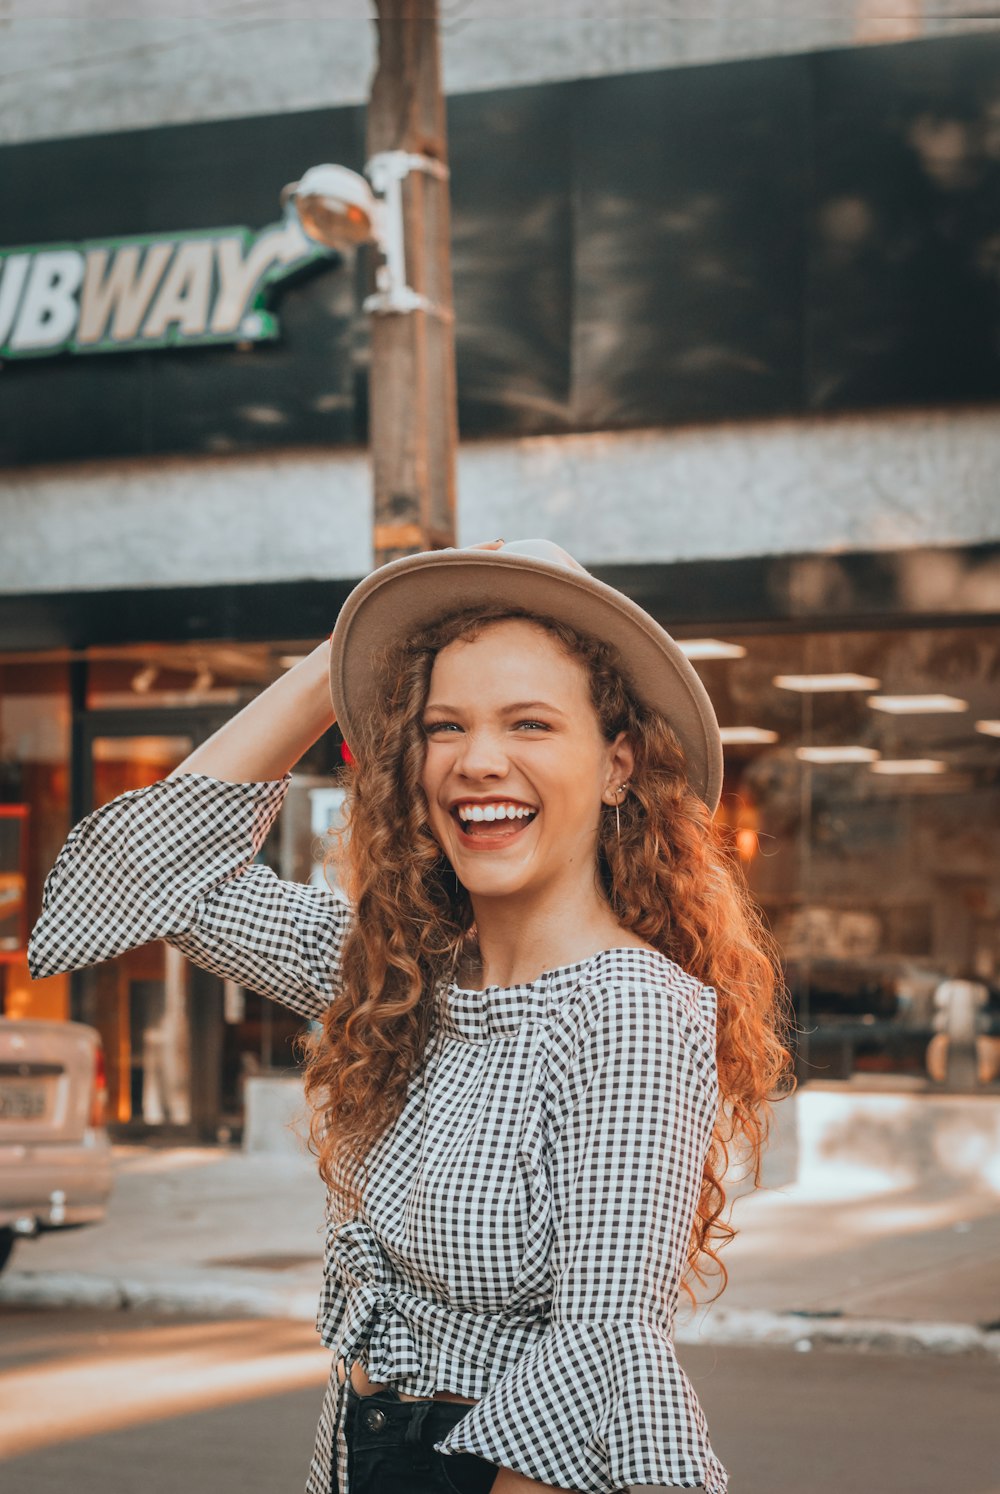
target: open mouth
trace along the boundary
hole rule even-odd
[[[469,841],[488,842],[492,844],[515,839],[537,816],[538,811],[529,806],[510,802],[499,802],[483,805],[460,804],[453,806],[451,813],[459,828],[463,838]]]

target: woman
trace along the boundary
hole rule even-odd
[[[94,962],[151,938],[322,1023],[307,1054],[313,1140],[328,1189],[325,1282],[317,1325],[334,1358],[306,1494],[425,1494],[452,1489],[510,1494],[728,1487],[694,1392],[674,1356],[671,1333],[679,1292],[710,1263],[733,1230],[721,1220],[728,1143],[742,1142],[758,1175],[771,1094],[788,1067],[774,954],[712,820],[721,788],[722,744],[709,698],[680,648],[645,612],[545,540],[417,554],[376,570],[349,597],[331,637],[156,784],[113,800],[74,829],[50,874],[30,953],[35,976]],[[253,859],[280,806],[294,763],[334,721],[331,699],[354,759],[347,778],[348,832],[339,869],[349,900],[281,880]]]

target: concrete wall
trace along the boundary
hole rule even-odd
[[[308,1156],[309,1111],[300,1075],[251,1076],[247,1079],[244,1092],[245,1112],[242,1145],[244,1151],[251,1153],[277,1153],[292,1156]]]
[[[973,1188],[1000,1195],[1000,1100],[991,1095],[956,1095],[924,1092],[882,1093],[815,1082],[774,1105],[768,1146],[763,1156],[761,1186],[771,1189],[793,1189],[797,1197],[829,1201],[897,1190]],[[251,1077],[247,1082],[243,1150],[304,1155],[309,1116],[300,1076]],[[754,1191],[742,1150],[736,1149],[727,1178],[727,1192],[732,1199]]]
[[[794,1124],[797,1153],[794,1176],[799,1196],[828,1200],[896,1189],[969,1186],[1000,1194],[1000,1104],[994,1095],[856,1093],[848,1088],[811,1084],[793,1098]]]
[[[0,143],[319,107],[363,101],[374,61],[373,7],[364,0],[130,0],[0,0]],[[795,0],[629,0],[441,0],[443,76],[448,93],[867,43],[882,43],[1000,25],[1000,11],[993,0],[973,8],[951,0]]]
[[[1000,420],[987,409],[864,418],[858,417],[467,443],[459,454],[459,543],[544,534],[571,549],[584,563],[715,559],[757,555],[946,546],[1000,539],[995,473],[1000,470]],[[366,452],[337,450],[248,457],[90,463],[71,469],[15,469],[0,473],[5,533],[0,552],[0,591],[10,593],[121,587],[191,585],[360,576],[372,567],[369,469]]]

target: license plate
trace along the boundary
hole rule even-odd
[[[43,1084],[0,1082],[0,1120],[34,1120],[44,1116],[46,1108],[46,1089]]]

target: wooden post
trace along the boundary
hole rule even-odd
[[[449,183],[445,179],[415,168],[402,184],[407,284],[443,312],[374,313],[371,318],[370,435],[374,484],[374,549],[376,566],[411,552],[455,545],[455,450],[457,439],[456,390],[450,258]],[[429,157],[447,166],[446,122],[440,75],[437,0],[377,0],[379,58],[367,109],[367,159],[380,152],[401,150]]]

